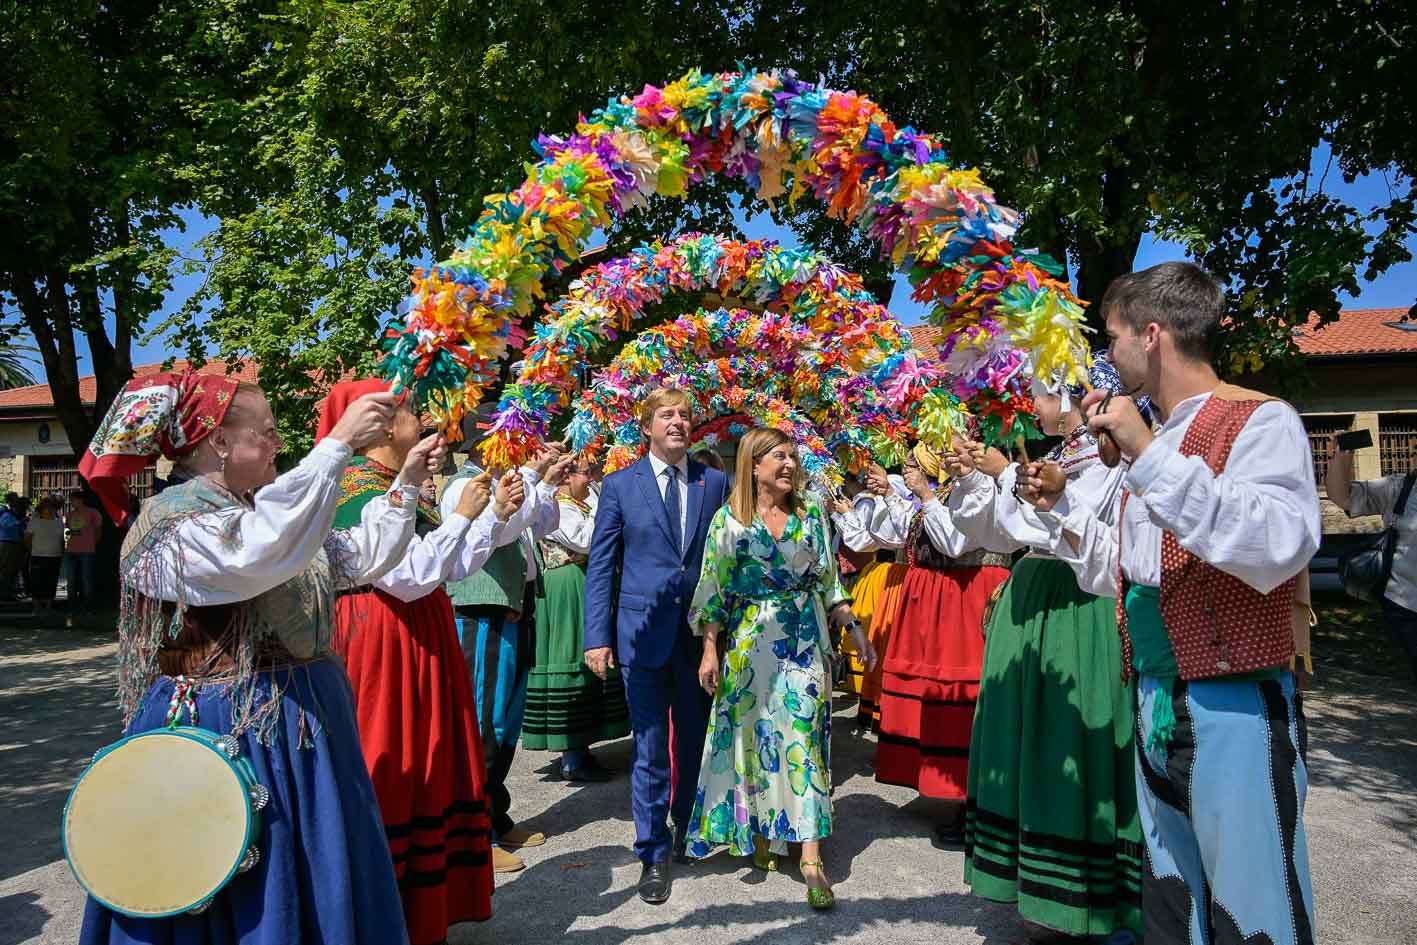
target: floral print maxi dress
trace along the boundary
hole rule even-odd
[[[754,834],[767,838],[776,852],[785,852],[785,843],[824,839],[831,831],[829,751],[831,678],[826,658],[826,613],[849,598],[839,581],[825,517],[817,505],[808,505],[801,515],[789,517],[781,538],[776,540],[759,517],[750,525],[741,524],[725,506],[716,513],[706,540],[702,571],[689,618],[696,634],[715,622],[725,628],[727,650],[708,728],[694,808],[689,822],[688,853],[703,858],[717,845],[728,844],[736,855],[751,854]]]

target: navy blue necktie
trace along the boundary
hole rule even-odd
[[[674,466],[667,466],[665,472],[667,479],[664,492],[664,503],[669,523],[670,534],[674,549],[677,553],[682,554],[683,543],[680,520],[680,497],[677,485],[678,468]]]

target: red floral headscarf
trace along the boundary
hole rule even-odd
[[[173,461],[191,454],[198,444],[221,424],[238,390],[238,382],[221,376],[191,373],[160,373],[132,379],[114,401],[80,461],[79,471],[120,527],[128,519],[129,497],[126,479],[141,472],[153,457],[160,455]]]

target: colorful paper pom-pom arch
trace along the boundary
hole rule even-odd
[[[759,314],[739,309],[700,310],[642,332],[622,349],[611,363],[597,372],[595,382],[578,396],[568,430],[574,450],[595,452],[612,439],[619,446],[637,446],[640,441],[636,406],[647,392],[657,386],[674,386],[691,392],[701,399],[738,386],[760,391],[797,407],[822,438],[830,452],[849,469],[857,470],[872,459],[874,440],[902,439],[903,420],[890,408],[871,374],[857,372],[855,364],[881,363],[872,338],[866,334],[815,335],[809,327],[784,315]],[[899,451],[899,442],[882,453],[883,460]]]
[[[648,307],[674,292],[717,292],[720,296],[748,300],[770,312],[782,312],[816,336],[830,336],[851,352],[856,369],[864,369],[910,348],[909,333],[864,287],[859,278],[817,253],[783,247],[772,241],[741,241],[700,234],[686,234],[668,242],[641,246],[624,257],[606,261],[585,272],[562,296],[547,307],[548,318],[538,325],[515,380],[505,388],[482,446],[484,461],[499,468],[522,462],[549,437],[551,424],[578,390],[581,368],[589,358],[635,327]]]
[[[1081,382],[1087,363],[1080,305],[1051,259],[1012,247],[1020,217],[998,203],[976,170],[951,167],[940,138],[895,125],[867,96],[817,87],[786,70],[705,74],[695,70],[661,89],[647,86],[640,95],[613,100],[564,138],[541,136],[536,145],[539,156],[521,187],[492,197],[466,240],[450,259],[418,273],[402,319],[387,328],[381,371],[398,386],[410,388],[446,431],[458,436],[462,417],[475,408],[495,376],[496,362],[523,341],[517,325],[543,294],[543,279],[577,260],[595,231],[654,196],[681,196],[694,184],[718,172],[746,180],[762,199],[810,194],[825,203],[828,214],[860,228],[898,268],[907,271],[917,300],[931,304],[930,321],[943,328],[942,354],[949,359],[955,394],[974,404],[1026,393],[1033,377]]]
[[[798,449],[799,460],[807,476],[829,490],[840,484],[843,477],[842,471],[823,438],[809,419],[787,401],[761,390],[754,390],[735,385],[716,390],[707,388],[691,391],[697,414],[709,416],[736,416],[748,418],[753,426],[770,427],[781,430],[791,438]],[[621,427],[615,443],[607,452],[603,466],[607,473],[626,468],[644,453],[637,421]]]

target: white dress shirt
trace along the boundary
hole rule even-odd
[[[1063,541],[1062,530],[1050,526],[1046,515],[1014,494],[1017,479],[1023,467],[1019,464],[1010,464],[996,481],[978,470],[960,481],[958,488],[990,490],[993,496],[993,527],[1017,547],[1024,547],[1035,553],[1059,555],[1058,543]],[[1100,462],[1095,462],[1068,479],[1067,496],[1079,514],[1102,515],[1108,525],[1114,522],[1114,504],[1119,495],[1127,469],[1124,465],[1110,469]]]
[[[833,512],[831,518],[835,533],[841,544],[853,552],[864,553],[876,551],[879,547],[870,531],[869,525],[874,509],[874,496],[868,493],[861,493],[854,499],[852,509],[844,514]]]
[[[534,543],[554,530],[559,522],[559,513],[555,486],[540,480],[540,475],[525,465],[520,470],[523,479],[525,499],[521,507],[511,515],[498,532],[493,550],[516,541],[521,545],[526,563],[528,582],[533,581],[538,573],[533,547]],[[439,504],[441,517],[445,520],[453,516],[469,479],[461,478],[449,483]],[[496,522],[493,500],[488,503],[477,522],[485,529],[491,529]],[[483,470],[469,462],[464,469],[476,475]]]
[[[1184,549],[1265,594],[1297,574],[1316,552],[1321,538],[1321,520],[1309,443],[1299,415],[1281,400],[1261,403],[1236,437],[1223,474],[1213,474],[1202,456],[1183,456],[1178,449],[1197,413],[1211,395],[1207,392],[1179,403],[1144,452],[1128,470],[1123,484],[1131,494],[1124,509],[1121,570],[1132,583],[1160,587],[1162,535],[1169,530]],[[1057,543],[1058,555],[1076,570],[1082,590],[1107,597],[1118,594],[1118,514],[1103,522],[1089,502],[1073,502],[1071,483],[1053,512],[1040,516],[1053,529],[1065,529],[1080,539],[1076,553],[1066,541]]]
[[[481,569],[497,546],[506,524],[493,517],[480,516],[474,521],[456,513],[444,519],[437,529],[412,539],[403,557],[395,567],[372,584],[404,602],[415,601],[431,593],[446,582],[461,580]]]
[[[348,446],[326,437],[298,465],[255,493],[251,504],[191,515],[175,527],[175,540],[158,543],[123,577],[147,597],[194,606],[230,604],[253,599],[301,575],[322,549],[341,564],[335,575],[339,588],[355,587],[375,581],[400,561],[413,534],[418,488],[395,483],[387,495],[374,498],[364,506],[358,526],[331,531],[341,493],[341,478],[351,453]]]
[[[688,465],[687,456],[676,464],[679,499],[680,529],[681,540],[687,544],[688,537],[685,533],[687,529],[688,489],[687,485]],[[662,499],[664,498],[668,479],[665,472],[670,466],[657,457],[653,452],[648,452],[648,457],[655,476],[657,486]]]
[[[930,543],[943,554],[954,558],[977,549],[1006,552],[1016,548],[994,528],[992,520],[993,496],[988,489],[955,489],[943,500],[933,496],[919,506],[922,516],[922,526]],[[904,547],[916,509],[913,503],[894,493],[877,499],[871,527],[872,533],[883,547]]]

